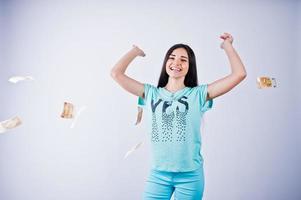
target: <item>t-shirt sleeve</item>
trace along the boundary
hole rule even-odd
[[[140,97],[138,97],[138,106],[140,107],[144,107],[151,98],[152,90],[154,90],[154,86],[153,86],[149,84],[145,83],[144,86],[144,98]]]
[[[206,84],[204,84],[199,86],[198,87],[199,100],[200,104],[201,112],[205,112],[211,109],[213,105],[213,100],[211,99],[206,101],[207,97],[207,91],[208,85]]]

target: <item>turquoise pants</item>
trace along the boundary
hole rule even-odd
[[[152,169],[148,178],[146,184],[143,196],[143,200],[169,200],[174,192],[174,200],[201,200],[203,195],[204,187],[204,178],[203,167],[200,168],[194,171],[186,172],[170,172],[160,171]]]

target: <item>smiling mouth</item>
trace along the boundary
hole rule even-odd
[[[182,71],[182,69],[175,67],[170,67],[170,70],[178,72]]]

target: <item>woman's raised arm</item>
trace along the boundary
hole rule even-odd
[[[225,52],[227,55],[230,63],[231,69],[231,73],[227,76],[215,81],[212,83],[208,85],[208,90],[207,99],[212,99],[228,92],[237,85],[245,78],[247,74],[244,66],[238,54],[232,45],[233,39],[232,34],[231,36],[229,33],[225,33],[219,37],[224,40],[220,47],[225,50]]]
[[[111,70],[111,77],[123,88],[127,91],[137,96],[143,97],[144,91],[144,85],[138,81],[135,80],[126,75],[125,72],[128,66],[137,56],[141,56],[144,57],[145,55],[143,51],[139,48],[133,44],[133,48],[124,55],[114,66]]]

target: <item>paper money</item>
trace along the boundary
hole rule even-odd
[[[63,111],[61,115],[62,118],[71,119],[74,117],[74,106],[73,104],[68,102],[64,102],[64,106]]]
[[[75,125],[82,111],[84,111],[87,107],[88,106],[84,106],[80,107],[81,108],[77,111],[76,111],[74,115],[75,115],[74,121],[72,123],[70,127],[70,128],[74,128]]]
[[[136,150],[141,146],[142,146],[144,142],[141,142],[137,144],[133,147],[125,154],[124,159],[125,159]]]
[[[276,80],[275,78],[265,77],[258,77],[257,80],[257,85],[259,89],[269,88],[273,87],[274,89],[277,85],[276,84]]]
[[[139,107],[138,106],[138,110],[137,117],[135,125],[138,125],[141,121],[143,112],[143,108]]]
[[[19,117],[13,117],[13,118],[0,122],[0,133],[3,133],[18,126],[22,123]]]
[[[8,80],[8,81],[12,83],[19,83],[17,82],[28,80],[33,81],[34,80],[33,77],[29,76],[14,76],[12,77]]]

